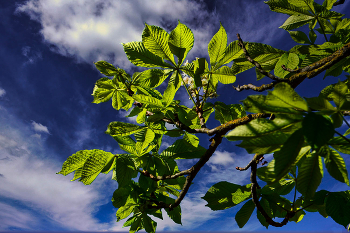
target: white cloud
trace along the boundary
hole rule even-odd
[[[43,132],[49,134],[50,134],[48,128],[45,126],[39,123],[37,123],[34,121],[32,121],[32,125],[33,129],[37,132]]]
[[[37,60],[42,59],[42,54],[39,52],[33,51],[31,47],[29,46],[25,46],[23,47],[22,48],[22,55],[26,57],[28,59],[24,64],[24,66],[28,64],[32,64],[36,62]]]
[[[209,164],[218,165],[228,166],[235,162],[235,159],[234,161],[233,157],[235,154],[236,153],[232,153],[225,151],[215,151],[213,155],[208,162]]]
[[[131,63],[127,59],[123,51],[122,43],[133,41],[140,41],[145,22],[152,25],[156,25],[164,27],[175,27],[178,19],[182,22],[187,22],[195,24],[203,24],[204,20],[211,19],[208,14],[203,8],[203,3],[194,1],[184,0],[186,1],[170,0],[166,1],[158,0],[143,0],[123,1],[101,0],[84,0],[74,1],[40,0],[38,1],[30,0],[24,4],[19,6],[16,12],[25,12],[34,20],[40,22],[42,26],[41,32],[45,41],[56,46],[55,51],[66,56],[74,56],[80,61],[84,61],[89,63],[101,60],[108,60],[125,68],[130,67]],[[205,28],[201,30],[198,28],[194,31],[196,42],[200,42],[209,35],[210,31]],[[213,20],[217,21],[214,16]]]
[[[0,209],[2,210],[0,214],[0,230],[8,230],[13,227],[38,230],[38,224],[41,225],[43,219],[50,222],[53,226],[57,226],[62,229],[85,231],[90,230],[103,230],[108,229],[108,224],[100,222],[94,215],[98,210],[100,206],[110,202],[110,196],[114,189],[110,175],[99,175],[92,185],[86,186],[79,182],[71,182],[73,173],[66,177],[56,174],[61,168],[63,161],[57,161],[58,156],[52,153],[41,144],[36,143],[37,137],[31,137],[32,132],[30,127],[4,111],[0,118],[0,169],[1,173],[0,182],[0,194],[2,198],[9,199],[16,203],[20,204],[20,206],[13,205],[11,208],[4,202],[0,200]],[[39,213],[40,219],[35,218]],[[43,153],[38,155],[37,151]],[[42,132],[43,127],[39,127]],[[5,214],[3,210],[8,210]]]
[[[0,97],[4,96],[6,93],[6,91],[0,87]]]
[[[32,215],[30,211],[22,210],[24,209],[19,209],[10,205],[2,203],[0,203],[0,219],[1,223],[0,226],[0,230],[3,231],[7,230],[11,227],[12,227],[29,230],[35,230],[35,227],[39,225],[39,221],[36,217]]]

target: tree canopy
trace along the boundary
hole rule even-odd
[[[333,192],[326,190],[318,190],[325,169],[335,180],[350,185],[343,154],[350,154],[350,126],[345,117],[350,115],[350,75],[324,88],[316,97],[302,98],[294,89],[306,79],[311,79],[325,71],[324,77],[330,76],[337,77],[345,73],[350,74],[350,19],[331,9],[344,1],[326,0],[321,5],[311,0],[270,0],[265,2],[273,11],[290,16],[280,27],[288,32],[297,44],[287,52],[265,44],[246,42],[237,33],[237,40],[227,45],[227,34],[222,24],[208,44],[209,59],[197,58],[191,62],[186,62],[186,57],[194,45],[194,37],[191,29],[181,22],[169,33],[160,27],[146,24],[140,42],[123,43],[125,53],[130,62],[136,66],[149,68],[141,72],[131,74],[105,61],[95,62],[96,68],[107,77],[97,80],[93,92],[93,103],[99,104],[111,100],[114,110],[132,110],[127,117],[137,116],[135,124],[124,122],[110,122],[105,133],[113,137],[125,153],[115,154],[97,149],[78,151],[65,161],[59,174],[66,175],[75,171],[73,180],[78,180],[89,186],[100,173],[113,173],[112,179],[117,181],[118,187],[113,194],[112,203],[118,209],[116,213],[117,221],[128,218],[124,225],[134,232],[144,229],[148,232],[155,232],[157,224],[149,215],[162,219],[162,208],[175,223],[181,224],[181,203],[197,174],[224,140],[241,141],[238,146],[255,155],[245,167],[236,167],[237,172],[251,169],[250,183],[243,186],[223,181],[213,185],[202,198],[213,211],[226,209],[245,202],[234,218],[239,227],[243,228],[257,207],[257,217],[262,225],[280,227],[291,221],[298,222],[309,212],[318,212],[324,217],[330,216],[335,222],[349,229],[350,217],[350,191]],[[225,103],[216,101],[218,83],[232,85],[236,80],[236,76],[252,68],[256,69],[256,79],[270,79],[271,83],[260,86],[249,84],[232,87],[236,91],[252,90],[264,93],[249,96],[240,103]],[[174,99],[179,88],[185,88],[193,105],[189,107]],[[186,170],[179,171],[177,161],[182,159],[196,159],[195,165]],[[173,144],[161,151],[162,140],[167,137],[178,138]],[[199,144],[198,134],[207,134],[210,142],[207,148]],[[257,166],[261,163],[265,165],[264,154],[274,153],[267,166]],[[216,121],[219,126],[207,129],[207,121]],[[323,37],[323,44],[315,44],[317,36]],[[345,124],[349,129],[340,133],[340,127]],[[295,196],[290,200],[283,196],[291,193]],[[162,94],[159,86],[164,83],[166,87]],[[295,30],[305,25],[307,30]]]

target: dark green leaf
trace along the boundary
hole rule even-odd
[[[247,223],[253,212],[255,208],[255,205],[252,200],[250,200],[246,202],[236,214],[235,217],[235,219],[239,227],[241,228]]]
[[[330,119],[325,116],[316,114],[312,112],[309,112],[304,119],[302,123],[303,128],[303,132],[305,136],[306,140],[312,148],[314,150],[320,148],[324,145],[333,137],[334,133],[334,128],[332,123]]]

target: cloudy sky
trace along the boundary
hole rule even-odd
[[[94,84],[102,76],[94,67],[93,62],[104,60],[124,69],[131,74],[137,70],[126,58],[121,43],[140,41],[144,23],[160,26],[171,32],[179,20],[190,27],[195,35],[195,44],[188,57],[190,61],[197,57],[208,57],[207,46],[211,38],[219,28],[219,21],[226,28],[229,41],[236,40],[235,33],[240,33],[243,40],[269,44],[277,48],[287,50],[295,45],[287,32],[278,28],[288,16],[271,12],[261,0],[117,0],[0,0],[0,194],[0,231],[22,230],[31,231],[128,231],[122,227],[123,222],[116,222],[115,209],[110,200],[118,184],[111,180],[111,174],[101,174],[91,185],[86,186],[80,182],[70,182],[73,176],[56,175],[66,158],[81,149],[101,149],[114,153],[121,152],[116,142],[104,133],[109,122],[123,119],[126,113],[115,111],[109,103],[96,105],[91,103],[93,99],[91,95]],[[158,222],[158,231],[235,231],[239,229],[233,217],[240,207],[214,212],[205,206],[206,202],[200,198],[214,183],[224,180],[242,185],[249,183],[249,173],[235,171],[234,167],[246,165],[252,156],[225,140],[209,162],[199,174],[182,204],[183,227],[175,224],[167,217]],[[343,227],[334,223],[332,219],[325,219],[318,214],[308,213],[300,224],[290,223],[282,229],[270,227],[269,231],[343,231]],[[237,93],[228,85],[219,87],[219,100],[228,103],[236,103],[253,92]],[[321,188],[337,191],[349,189],[325,175]],[[250,231],[265,231],[254,214],[243,230]],[[322,87],[309,89],[307,83],[298,89],[303,97],[316,96]],[[237,77],[237,84],[246,84],[255,81],[254,71]],[[346,2],[335,9],[350,18],[350,2]],[[336,78],[329,77],[323,81],[321,76],[316,79],[323,86],[337,82]],[[193,161],[179,161],[180,168],[186,169],[193,165]],[[176,98],[184,102],[188,101],[180,90]],[[208,147],[208,138],[202,137],[201,146]],[[164,145],[170,145],[173,141],[167,140]],[[350,168],[350,160],[346,158],[348,169]]]

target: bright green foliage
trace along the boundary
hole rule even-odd
[[[332,10],[336,0],[325,0],[322,5],[310,0],[268,0],[267,4],[272,11],[289,15],[286,21],[281,23],[281,28],[287,31],[293,40],[299,43],[287,52],[262,43],[243,42],[251,58],[260,64],[263,70],[276,76],[272,90],[256,95],[250,95],[240,102],[225,103],[211,99],[218,96],[217,89],[218,85],[233,84],[241,73],[255,67],[257,78],[268,80],[247,58],[238,40],[228,44],[226,31],[221,22],[219,29],[209,42],[207,58],[197,58],[189,63],[186,58],[194,45],[194,37],[191,29],[181,22],[169,33],[160,27],[146,24],[140,42],[123,43],[125,53],[131,64],[148,69],[131,74],[105,61],[95,62],[96,67],[105,77],[97,80],[93,92],[93,103],[98,104],[112,100],[112,107],[117,110],[130,110],[128,117],[136,117],[136,124],[117,121],[109,123],[106,133],[114,138],[123,154],[114,154],[100,150],[80,150],[65,161],[59,174],[66,175],[75,171],[73,180],[78,180],[87,185],[91,184],[98,174],[113,171],[112,179],[118,182],[118,188],[114,191],[112,199],[118,221],[125,219],[124,227],[130,227],[130,233],[144,229],[148,232],[155,232],[157,224],[152,218],[163,219],[162,213],[166,213],[176,224],[181,224],[181,203],[199,171],[210,158],[223,140],[227,140],[246,150],[248,154],[257,154],[250,163],[252,180],[240,185],[222,181],[212,185],[203,197],[209,208],[215,211],[230,208],[242,203],[235,217],[238,227],[244,227],[257,207],[257,217],[260,223],[267,228],[276,217],[299,223],[308,212],[317,212],[325,218],[329,216],[336,222],[346,227],[350,224],[350,191],[333,192],[318,190],[325,171],[337,181],[350,185],[346,161],[342,154],[350,154],[350,125],[346,120],[350,110],[350,75],[346,80],[341,74],[350,72],[350,56],[345,57],[337,63],[332,63],[331,54],[346,47],[350,41],[350,19],[342,19],[343,15]],[[329,79],[340,76],[339,80],[321,90],[318,96],[304,98],[297,93],[299,76],[313,78],[315,69],[321,69]],[[182,105],[176,94],[180,88],[184,88],[192,102],[192,106]],[[263,154],[274,153],[267,166],[254,167]],[[187,159],[192,164],[187,170],[179,171],[177,159]],[[209,134],[211,144],[199,140],[198,134]],[[323,67],[313,65],[326,57],[331,61]],[[177,138],[170,146],[162,142],[169,137]],[[325,41],[321,44],[314,44],[319,34]],[[292,200],[282,197],[289,194],[294,195]],[[310,31],[296,29],[305,25]],[[218,125],[210,130],[207,125]],[[227,66],[232,61],[232,67]]]

